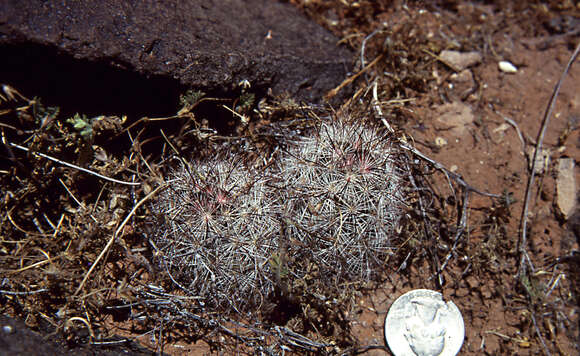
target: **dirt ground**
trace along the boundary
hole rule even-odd
[[[34,330],[58,330],[65,344],[94,343],[96,348],[133,339],[155,352],[174,354],[288,353],[389,355],[382,331],[388,308],[399,295],[416,288],[436,289],[460,308],[465,322],[465,341],[459,355],[577,355],[580,350],[580,296],[579,213],[575,215],[576,187],[557,182],[579,180],[579,169],[574,164],[568,174],[558,171],[568,158],[580,158],[580,63],[574,63],[565,77],[542,142],[547,153],[537,161],[527,216],[526,242],[522,244],[521,224],[530,170],[529,151],[537,144],[545,112],[555,87],[580,40],[580,3],[571,1],[555,2],[414,2],[319,0],[290,0],[308,16],[341,38],[341,44],[357,52],[357,68],[336,91],[352,91],[351,99],[335,111],[364,121],[393,127],[396,135],[433,161],[409,153],[417,162],[417,184],[424,188],[412,194],[402,231],[401,254],[389,261],[379,281],[336,297],[342,310],[333,313],[304,298],[290,316],[260,314],[258,324],[247,321],[253,318],[176,312],[187,309],[185,297],[177,302],[162,298],[172,284],[156,274],[153,249],[142,237],[147,206],[137,204],[160,183],[168,148],[160,137],[160,127],[188,156],[211,150],[207,135],[223,145],[230,137],[259,132],[270,123],[283,122],[315,108],[299,105],[286,98],[257,98],[252,110],[238,109],[249,118],[250,126],[243,126],[236,116],[217,133],[208,121],[211,105],[197,112],[194,92],[183,97],[181,115],[190,115],[187,120],[140,121],[136,118],[106,117],[89,127],[83,118],[60,123],[51,108],[29,105],[14,92],[12,101],[4,88],[0,120],[3,143],[0,263],[1,313],[22,319]],[[111,182],[105,183],[36,156],[28,156],[7,141],[71,161],[79,161],[94,171],[126,181],[142,179],[146,186],[137,188]],[[478,53],[479,58],[462,69],[442,55],[443,50]],[[518,68],[515,73],[502,72],[497,65],[506,60]],[[45,121],[35,123],[33,110],[43,112]],[[240,100],[225,103],[235,109]]]
[[[442,274],[447,282],[441,292],[456,303],[462,311],[466,326],[466,339],[460,355],[540,354],[544,352],[530,322],[528,298],[516,279],[517,259],[513,253],[517,246],[520,218],[526,189],[528,161],[526,154],[535,141],[553,89],[579,38],[560,36],[573,28],[554,33],[548,25],[562,20],[567,12],[555,13],[545,4],[527,5],[519,9],[514,5],[451,4],[422,11],[414,6],[390,7],[383,12],[369,14],[371,28],[381,28],[377,21],[384,21],[388,29],[410,23],[416,24],[412,30],[431,39],[443,37],[443,46],[467,51],[475,50],[483,54],[483,61],[472,68],[472,77],[466,82],[444,66],[431,67],[432,78],[424,92],[401,96],[416,98],[412,103],[401,109],[406,115],[399,127],[412,138],[418,148],[435,160],[461,175],[469,184],[482,191],[509,195],[512,200],[504,224],[499,231],[490,231],[490,200],[473,193],[469,213],[469,231],[463,238],[467,240],[461,252]],[[556,206],[555,167],[560,157],[578,158],[579,140],[577,125],[580,114],[580,66],[575,66],[564,83],[542,146],[551,152],[539,182],[540,192],[533,195],[530,212],[529,255],[538,276],[543,275],[544,288],[553,286],[554,278],[566,276],[568,291],[578,265],[552,265],[558,257],[568,255],[578,247],[577,238],[567,231],[565,221],[558,216]],[[395,276],[381,288],[359,302],[361,307],[353,328],[361,344],[383,345],[383,320],[394,297],[414,288],[436,289],[435,281],[423,278],[431,273],[427,265],[419,263],[403,276]],[[541,298],[542,307],[533,312],[546,318],[538,322],[548,350],[555,354],[572,355],[578,352],[578,312],[576,299],[565,292],[558,297]],[[455,106],[448,106],[448,102],[465,104],[472,112],[472,121],[450,121],[449,113],[464,110]],[[509,60],[520,69],[514,74],[505,74],[498,70],[499,60]],[[329,17],[337,13],[329,9],[325,14]],[[575,167],[574,173],[577,182],[579,169]],[[383,354],[382,349],[368,354]],[[366,7],[361,1],[360,12]],[[572,13],[578,14],[571,4]],[[573,29],[578,33],[577,23]]]

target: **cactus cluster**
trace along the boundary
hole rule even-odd
[[[260,306],[283,283],[291,288],[293,281],[304,279],[315,269],[318,277],[336,285],[343,282],[365,282],[375,275],[392,248],[392,238],[401,214],[404,197],[398,149],[393,140],[371,128],[342,119],[324,120],[307,135],[286,143],[285,148],[270,164],[260,168],[250,168],[235,157],[226,156],[208,161],[183,164],[168,179],[168,187],[153,204],[155,231],[153,238],[161,253],[162,259],[174,280],[205,303],[239,311]]]

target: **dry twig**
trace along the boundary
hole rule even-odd
[[[42,153],[38,152],[32,152],[34,154],[70,168],[73,168],[109,181],[120,184],[127,185],[137,186],[142,183],[127,182],[108,177],[95,172],[76,165],[63,161]],[[30,149],[13,143],[7,143],[11,146],[26,152],[31,152]]]
[[[327,100],[333,98],[338,92],[358,78],[358,77],[366,72],[383,58],[382,54],[378,56],[371,62],[361,70],[355,74],[350,77],[346,79],[339,85],[335,88],[328,92],[325,97]]]
[[[168,185],[164,184],[161,185],[151,192],[137,203],[119,226],[111,237],[106,245],[99,255],[93,263],[88,271],[77,289],[73,295],[76,296],[82,289],[84,285],[88,279],[90,275],[97,265],[120,234],[122,230],[129,220],[140,206],[144,204],[147,200],[151,199],[155,194],[166,187]]]

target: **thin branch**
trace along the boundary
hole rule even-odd
[[[400,144],[400,147],[411,152],[417,156],[430,163],[438,170],[442,171],[447,176],[451,178],[464,187],[467,191],[471,191],[484,196],[495,198],[499,198],[501,195],[490,193],[484,192],[477,189],[466,183],[460,175],[451,171],[441,164],[435,161],[408,144],[399,140]]]
[[[93,175],[105,180],[120,184],[135,186],[141,185],[141,183],[127,182],[108,177],[87,169],[81,167],[55,158],[39,152],[35,152],[25,147],[12,143],[7,143],[11,146],[19,149],[26,152],[30,152],[36,154],[41,157],[45,158],[62,165],[85,172],[86,173]]]
[[[25,101],[31,102],[31,100],[27,98],[20,93],[14,88],[6,84],[2,84],[1,88],[8,98],[9,99],[13,101],[17,101],[18,99],[16,98],[19,98]],[[1,96],[5,101],[8,101],[5,97]]]
[[[62,179],[58,178],[59,181],[63,186],[67,192],[73,199],[81,209],[86,209],[86,206],[82,202],[78,200],[66,185]],[[90,216],[94,222],[98,223],[98,220],[91,214],[93,213],[89,213]]]
[[[466,229],[467,225],[467,208],[469,204],[469,195],[470,191],[466,189],[464,192],[464,197],[462,205],[461,220],[460,218],[459,226],[454,238],[454,242],[450,252],[447,255],[441,267],[441,271],[443,271],[453,255],[457,248],[459,242],[459,238],[463,233]]]
[[[530,314],[534,327],[536,333],[544,350],[546,356],[551,356],[551,354],[548,348],[540,331],[538,325],[533,311],[531,311]]]
[[[533,156],[528,180],[525,193],[525,197],[520,224],[520,237],[518,249],[520,254],[520,263],[518,269],[518,275],[522,276],[525,258],[524,259],[527,243],[527,216],[532,192],[532,188],[535,176],[535,169],[538,152],[541,150],[542,144],[547,127],[564,79],[567,75],[573,63],[577,58],[580,53],[580,43],[579,43],[567,64],[563,72],[554,89],[544,115],[541,127],[536,140],[536,144]]]
[[[90,323],[87,319],[75,316],[68,319],[65,323],[65,328],[69,327],[71,325],[73,321],[79,321],[86,325],[89,332],[89,343],[93,342],[95,336],[92,327]]]
[[[492,110],[501,117],[516,130],[518,136],[521,142],[522,148],[522,153],[525,154],[525,150],[526,144],[524,137],[519,127],[516,122],[512,119],[504,115],[498,111],[490,105]]]
[[[49,289],[45,288],[37,290],[24,292],[19,292],[4,290],[0,290],[0,294],[11,295],[15,295],[19,296],[30,295],[36,294],[49,291]]]
[[[355,80],[361,75],[368,71],[374,65],[379,62],[379,60],[383,58],[382,54],[378,56],[371,62],[361,70],[355,74],[350,77],[346,79],[339,85],[335,88],[328,92],[325,97],[327,100],[332,98],[342,89],[346,86],[353,82]]]
[[[64,255],[60,255],[53,258],[47,257],[47,259],[29,265],[16,270],[10,270],[6,272],[11,273],[13,274],[22,272],[27,270],[30,269],[38,267],[48,263],[51,263],[56,260],[60,259],[64,257]]]
[[[377,81],[375,81],[373,85],[373,95],[372,104],[374,108],[377,113],[377,115],[381,120],[383,124],[388,130],[390,133],[394,133],[394,131],[387,120],[384,117],[382,111],[380,107],[380,103],[378,99],[377,87],[378,87]]]
[[[365,67],[365,58],[364,54],[366,45],[366,42],[376,35],[378,33],[382,31],[381,29],[377,29],[372,32],[372,33],[365,37],[363,41],[362,41],[360,57],[361,65],[361,67]]]
[[[437,278],[437,288],[441,289],[444,283],[441,273],[442,269],[440,262],[437,258],[437,254],[433,250],[433,246],[429,243],[427,244],[429,252],[432,256],[436,274]],[[421,216],[423,220],[423,227],[425,234],[429,241],[434,241],[430,232],[430,224],[425,212],[425,208],[421,194],[418,194],[418,200]],[[413,187],[417,192],[419,189],[412,174],[411,175],[411,170],[407,162],[407,171],[409,172],[408,176],[411,183]],[[458,229],[461,231],[464,229]],[[451,251],[449,254],[451,255]]]
[[[106,245],[99,255],[93,263],[88,271],[77,289],[73,295],[76,296],[82,289],[88,278],[99,262],[101,260],[117,238],[124,227],[139,207],[152,197],[158,192],[163,189],[168,185],[162,184],[146,196],[136,204],[117,229],[111,237]]]

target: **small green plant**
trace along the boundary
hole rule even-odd
[[[238,103],[236,107],[236,111],[244,113],[249,111],[254,103],[255,99],[255,94],[246,92],[244,92],[240,95]]]
[[[47,128],[51,125],[53,121],[58,115],[60,111],[60,107],[48,107],[43,105],[38,97],[34,97],[32,102],[33,103],[33,113],[36,123],[40,125],[40,127]]]
[[[193,106],[199,102],[205,95],[206,94],[202,91],[190,89],[185,92],[185,93],[180,95],[179,100],[181,106],[184,107],[189,106]]]
[[[79,115],[77,112],[73,117],[66,120],[66,122],[72,125],[74,129],[78,132],[85,141],[90,142],[93,137],[93,128],[92,124],[93,120],[88,118],[86,115]]]

